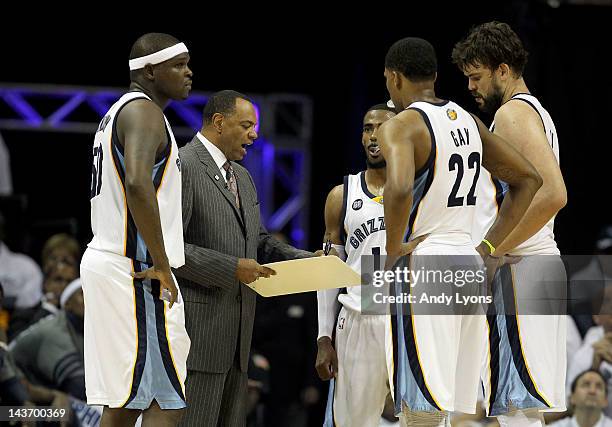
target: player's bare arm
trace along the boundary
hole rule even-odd
[[[381,125],[378,136],[380,148],[387,163],[387,176],[385,185],[384,208],[386,235],[387,233],[386,250],[387,256],[393,257],[406,255],[417,245],[413,242],[404,245],[403,241],[407,228],[413,200],[413,190],[415,170],[415,145],[419,143],[424,144],[431,144],[429,132],[420,114],[416,111],[406,110]]]
[[[342,245],[340,225],[341,218],[343,197],[344,185],[341,184],[333,188],[328,195],[325,206],[325,223],[326,231],[325,229],[324,241],[330,240],[333,244]]]
[[[502,251],[510,251],[539,231],[553,217],[567,204],[567,194],[565,184],[558,164],[545,133],[541,118],[533,108],[521,100],[511,100],[502,106],[495,115],[495,128],[494,133],[502,137],[530,161],[543,180],[543,184],[537,192],[530,205],[518,224],[500,246]]]
[[[496,219],[485,237],[496,249],[492,255],[496,256],[505,254],[499,246],[516,226],[526,211],[537,191],[542,186],[542,179],[530,162],[511,145],[502,138],[490,132],[479,119],[475,117],[482,140],[483,150],[482,162],[484,167],[495,177],[508,183],[509,189],[500,208]]]
[[[325,207],[325,229],[324,241],[330,240],[332,244],[341,245],[341,222],[342,208],[344,185],[338,185],[331,190],[326,200]],[[317,341],[318,350],[315,365],[319,377],[323,380],[328,380],[334,377],[338,371],[338,363],[337,354],[333,346],[332,341],[330,336],[321,336]],[[323,315],[327,316],[329,321],[336,316],[336,312],[338,289],[331,289],[317,292],[317,296],[319,300],[319,307],[324,306],[328,307],[328,312],[319,314],[319,318]],[[321,298],[327,299],[322,305]]]
[[[161,153],[168,143],[166,135],[165,122],[161,109],[154,102],[137,100],[129,104],[123,109],[118,118],[117,130],[119,138],[123,143],[125,156],[125,186],[127,203],[135,223],[145,242],[153,260],[153,267],[140,273],[136,273],[134,277],[155,279],[159,280],[162,288],[171,292],[170,307],[175,302],[177,295],[177,290],[171,275],[169,263],[165,250],[156,194],[152,179],[152,174],[156,156]]]

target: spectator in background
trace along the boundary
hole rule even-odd
[[[0,281],[3,284],[5,292],[5,306],[8,310],[19,309],[26,309],[34,306],[39,303],[42,296],[42,286],[43,276],[41,271],[37,264],[31,258],[26,255],[12,252],[4,243],[5,233],[5,219],[0,211]]]
[[[591,327],[587,332],[582,345],[571,360],[569,364],[567,376],[567,390],[569,395],[576,379],[581,373],[590,369],[594,369],[601,373],[607,384],[607,393],[612,389],[612,287],[607,287],[600,293],[601,297],[601,308],[598,315],[593,315],[596,326]],[[605,411],[606,415],[610,416],[612,413],[612,408],[609,404]]]
[[[11,171],[10,162],[10,157],[9,152],[5,144],[1,134],[0,135],[0,196],[7,195],[11,195],[13,192]]]
[[[52,235],[46,242],[42,250],[42,262],[43,270],[46,274],[51,268],[57,268],[61,269],[68,268],[72,268],[78,272],[81,255],[80,247],[78,241],[73,237],[64,233]]]
[[[606,380],[600,372],[596,370],[590,369],[579,374],[573,381],[571,387],[570,404],[573,411],[573,416],[555,422],[548,425],[558,427],[612,427],[612,420],[603,414],[603,411],[608,405]]]
[[[43,288],[44,296],[38,299],[37,304],[30,308],[15,310],[11,316],[8,334],[9,341],[29,326],[50,314],[58,312],[60,295],[68,284],[79,276],[80,248],[76,239],[69,235],[64,233],[52,235],[45,243],[42,252],[42,262],[44,275]]]
[[[612,282],[612,238],[612,225],[605,225],[600,231],[597,239],[595,243],[594,254],[589,262],[585,267],[573,274],[570,278],[570,287],[569,296],[572,303],[571,310],[577,326],[583,336],[588,329],[594,325],[592,315],[583,313],[596,313],[600,311],[591,311],[593,297],[600,294],[605,286],[606,282]]]
[[[17,365],[22,371],[29,382],[35,385],[41,385],[84,401],[86,399],[85,392],[83,357],[83,325],[84,305],[80,279],[76,279],[69,284],[62,293],[60,302],[62,309],[56,314],[41,320],[16,337],[10,344],[9,349]]]
[[[7,350],[6,338],[3,332],[0,335],[0,405],[4,405],[23,406],[26,402],[28,398],[28,394],[26,389],[19,378],[17,369],[13,360],[10,354]],[[2,306],[4,293],[0,282],[0,307]]]
[[[13,339],[20,333],[32,325],[48,315],[57,313],[60,305],[60,296],[68,284],[78,277],[78,271],[76,267],[61,263],[56,265],[51,265],[47,270],[43,284],[44,295],[35,306],[27,309],[13,311],[10,318],[8,333],[9,342]]]

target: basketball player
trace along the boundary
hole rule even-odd
[[[183,302],[170,269],[184,264],[183,234],[181,215],[181,181],[178,151],[171,129],[162,111],[170,100],[186,99],[190,91],[192,73],[188,66],[189,54],[184,44],[168,34],[150,33],[141,37],[134,43],[130,55],[130,90],[112,106],[101,122],[94,139],[91,196],[91,220],[93,235],[81,263],[81,274],[85,303],[85,330],[84,347],[86,391],[88,404],[104,406],[101,426],[131,426],[143,410],[143,425],[176,426],[185,405],[184,385],[190,341],[185,329]]]
[[[531,161],[543,180],[543,184],[518,224],[502,243],[494,244],[496,257],[508,254],[522,257],[517,264],[502,266],[496,277],[494,292],[496,299],[507,307],[516,304],[517,316],[488,316],[490,342],[483,378],[486,408],[489,415],[497,415],[501,426],[537,426],[543,423],[539,410],[545,409],[557,411],[565,410],[566,339],[565,316],[553,315],[540,316],[519,314],[526,307],[520,302],[530,299],[560,300],[565,286],[565,272],[553,234],[554,217],[566,203],[566,190],[559,166],[559,145],[554,124],[549,114],[529,91],[522,76],[527,60],[527,54],[519,38],[506,23],[490,22],[474,28],[465,39],[456,44],[452,54],[452,59],[468,79],[468,87],[481,110],[495,115],[491,131],[502,137]],[[484,170],[478,184],[479,203],[475,216],[474,239],[479,242],[497,217],[497,197],[503,197],[507,187],[506,183],[491,179],[489,172]],[[508,297],[503,297],[501,289],[510,290]],[[559,288],[545,293],[555,282]]]
[[[389,380],[387,355],[388,316],[382,315],[362,316],[362,304],[361,287],[354,286],[341,293],[339,288],[317,292],[319,331],[316,367],[321,380],[331,380],[324,426],[377,426],[380,421],[386,398],[389,393]],[[381,124],[395,115],[394,111],[385,104],[376,104],[367,111],[363,120],[362,145],[365,152],[367,169],[354,175],[345,175],[343,184],[333,187],[327,198],[325,208],[325,241],[330,241],[338,253],[357,273],[361,274],[361,255],[384,255],[385,245],[385,236],[383,202],[383,190],[386,173],[386,164],[377,141],[377,133]]]
[[[386,248],[388,257],[398,257],[410,252],[412,248],[408,242],[416,237],[427,236],[416,248],[410,257],[410,269],[433,271],[434,265],[452,257],[461,256],[463,265],[475,272],[482,268],[482,260],[472,244],[471,229],[477,200],[474,191],[481,165],[510,183],[511,198],[504,200],[497,220],[485,238],[494,245],[500,244],[517,224],[541,184],[541,178],[526,159],[501,138],[489,132],[482,123],[454,102],[437,98],[434,91],[434,84],[437,74],[437,61],[433,46],[423,39],[405,38],[393,44],[386,55],[384,72],[387,89],[397,110],[401,112],[381,126],[378,137],[382,152],[387,162],[384,211],[387,235]],[[448,424],[448,411],[475,413],[481,359],[484,348],[484,316],[440,315],[413,315],[411,302],[396,307],[398,315],[391,316],[396,414],[401,412],[408,425],[434,426]],[[491,254],[484,242],[479,248],[485,259]]]

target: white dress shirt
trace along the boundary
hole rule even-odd
[[[203,144],[211,155],[217,166],[219,168],[220,174],[224,181],[227,183],[226,172],[223,166],[228,160],[222,151],[199,132],[196,135],[197,137]]]
[[[591,368],[594,354],[593,344],[605,337],[605,332],[602,326],[594,326],[588,330],[584,338],[583,343],[574,356],[569,364],[566,380],[566,392],[568,397],[571,393],[571,385],[575,378],[581,373]],[[606,380],[609,396],[612,392],[612,364],[603,361],[598,370]],[[609,400],[608,407],[604,409],[604,414],[608,416],[612,416],[612,400]]]
[[[22,309],[32,307],[40,302],[43,294],[42,291],[43,275],[39,266],[27,255],[13,252],[2,242],[0,242],[0,281],[4,289],[5,297],[15,297],[15,308]]]

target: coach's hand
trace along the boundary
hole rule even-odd
[[[170,294],[169,307],[171,309],[178,296],[178,290],[174,282],[169,265],[165,267],[159,267],[155,266],[140,272],[135,272],[132,274],[134,278],[141,279],[159,280],[160,284],[160,299],[162,299],[163,290],[166,290]]]
[[[240,258],[238,261],[238,265],[236,271],[236,276],[239,281],[245,284],[249,284],[261,277],[269,278],[271,274],[272,275],[276,275],[276,272],[272,269],[268,267],[260,265],[258,262],[253,259],[248,259]]]
[[[338,363],[337,354],[332,344],[330,337],[325,336],[320,338],[317,342],[318,349],[315,367],[321,380],[327,381],[336,376],[338,371]]]

